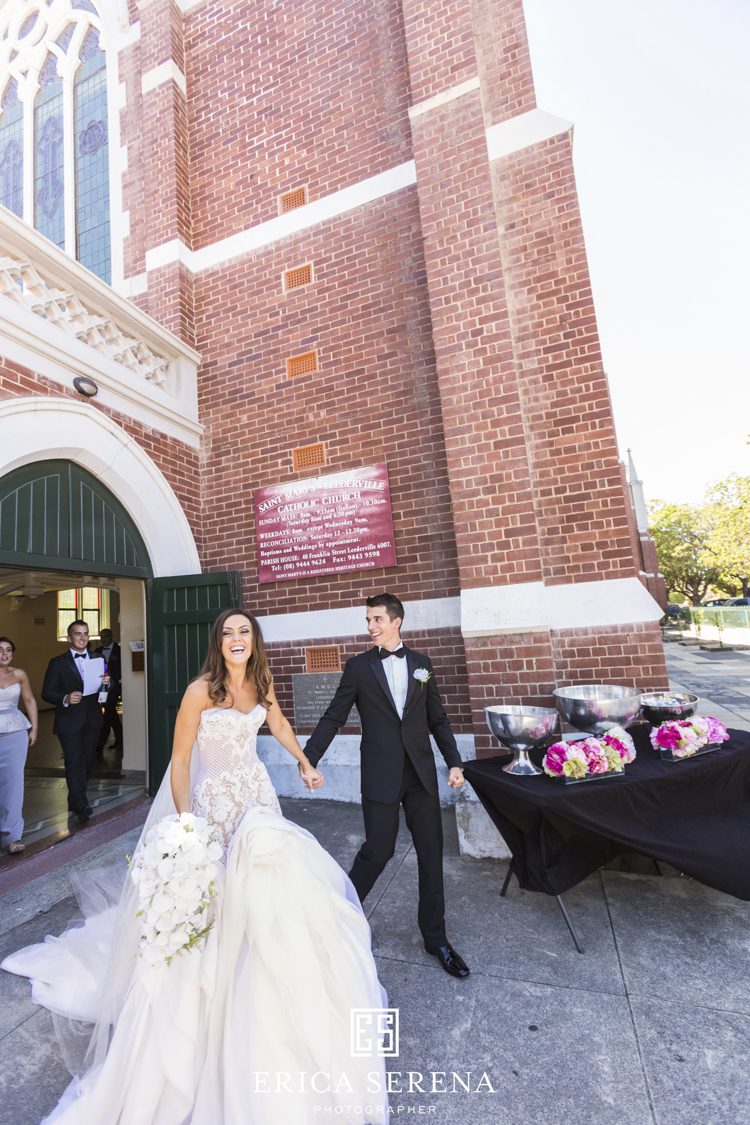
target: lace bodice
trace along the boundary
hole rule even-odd
[[[29,729],[31,725],[28,719],[18,707],[21,689],[20,683],[16,682],[4,687],[0,687],[0,733],[6,733]]]
[[[257,756],[256,742],[257,734],[265,719],[266,710],[259,704],[248,713],[231,708],[210,707],[202,713],[197,736],[199,767],[192,794],[192,809],[198,815],[204,816],[216,826],[225,849],[228,845],[244,814],[250,807],[260,805],[282,815],[276,794],[265,766]]]

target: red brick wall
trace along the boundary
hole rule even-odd
[[[466,638],[464,642],[476,741],[477,756],[498,753],[498,743],[487,729],[484,707],[496,704],[526,704],[534,706],[554,706],[552,693],[556,685],[554,660],[549,635],[545,630],[526,634],[517,633],[499,636]]]
[[[190,11],[185,18],[190,127],[191,190],[195,249],[278,215],[278,194],[306,184],[311,201],[406,161],[411,157],[407,107],[408,80],[399,0],[317,0],[313,3],[249,3],[245,0],[215,0]]]
[[[492,163],[497,213],[502,226],[501,251],[506,284],[513,293],[511,320],[532,479],[544,580],[548,585],[631,576],[636,573],[627,519],[628,500],[621,473],[608,387],[602,364],[593,300],[575,188],[570,135],[565,133]]]
[[[500,249],[494,216],[480,94],[474,91],[418,118],[414,123],[414,145],[437,366],[462,588],[541,579],[539,546],[529,471],[527,440],[510,333],[507,299],[500,263]]]
[[[643,691],[667,689],[668,684],[664,662],[663,644],[658,623],[644,623],[589,629],[581,628],[551,632],[555,656],[555,670],[558,685],[605,682],[640,687]]]
[[[207,544],[204,560],[208,569],[236,568],[245,572],[246,595],[259,614],[360,603],[372,591],[392,587],[403,599],[456,596],[458,581],[441,413],[437,391],[416,195],[412,188],[398,194],[196,277],[196,306],[200,311],[199,349],[208,358],[200,372],[200,412],[208,431],[202,466]],[[383,462],[389,465],[398,565],[392,568],[258,586],[252,489],[311,475]],[[300,474],[292,471],[292,448],[320,441],[326,446],[327,466]],[[320,371],[292,379],[286,377],[286,357],[315,347],[320,353]],[[281,283],[283,269],[309,261],[315,266],[314,284],[283,294]]]

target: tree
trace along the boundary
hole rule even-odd
[[[750,596],[750,477],[733,474],[709,490],[705,509],[709,527],[706,544],[710,557],[721,573],[719,584],[725,587],[740,585],[743,596]]]
[[[720,567],[707,550],[710,528],[706,505],[672,504],[657,500],[650,508],[649,529],[655,543],[661,571],[671,598],[676,596],[687,599],[692,605],[699,605],[712,585],[716,583],[720,575]]]

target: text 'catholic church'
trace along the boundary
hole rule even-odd
[[[343,661],[366,645],[363,598],[388,589],[403,598],[407,641],[430,654],[464,758],[491,749],[482,709],[492,702],[548,704],[555,686],[593,681],[665,687],[657,579],[643,520],[636,521],[618,451],[601,355],[573,171],[571,124],[536,107],[521,0],[5,0],[0,10],[0,599],[13,599],[20,664],[60,651],[60,603],[39,609],[64,588],[115,596],[124,656],[125,766],[162,775],[176,704],[200,661],[207,623],[225,605],[244,605],[260,617],[282,706],[303,736],[329,697]],[[357,726],[353,720],[329,754],[331,782],[354,769]],[[343,780],[321,795],[355,797]],[[287,792],[300,792],[290,760]]]

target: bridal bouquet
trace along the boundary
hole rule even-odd
[[[708,745],[714,745],[729,740],[729,735],[723,723],[710,716],[694,716],[688,719],[668,721],[652,729],[650,736],[651,743],[655,750],[670,752],[673,758],[684,758],[692,756]]]
[[[131,864],[130,876],[136,888],[139,904],[138,915],[140,931],[139,955],[150,964],[156,964],[163,960],[168,964],[175,955],[195,947],[209,932],[213,924],[209,917],[209,907],[215,895],[216,861],[222,856],[222,848],[216,832],[206,820],[189,813],[165,817],[151,828]]]
[[[542,763],[543,769],[548,776],[561,779],[580,780],[593,776],[623,772],[625,765],[633,761],[636,755],[633,739],[622,727],[614,726],[600,738],[589,737],[573,742],[557,742],[547,750]]]

